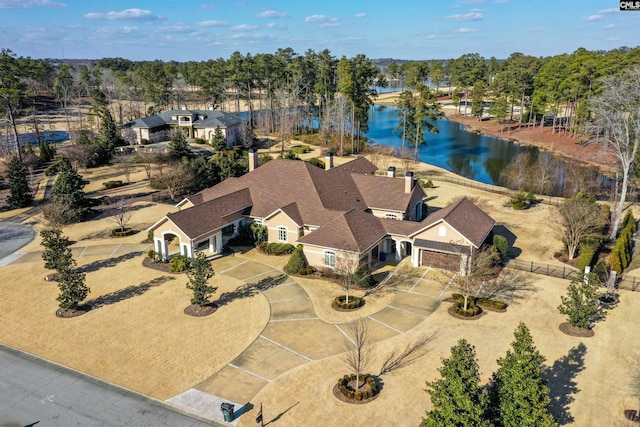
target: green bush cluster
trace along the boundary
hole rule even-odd
[[[301,271],[305,271],[308,264],[306,258],[304,254],[302,245],[297,245],[296,249],[293,251],[287,264],[285,267],[285,271],[290,274],[297,274]]]
[[[355,381],[357,377],[355,373],[354,374],[346,375],[338,380],[338,389],[342,395],[352,400],[359,400],[357,401],[367,400],[375,396],[379,393],[378,385],[374,377],[368,374],[364,374],[361,378],[368,386],[368,390],[360,391],[352,390],[348,385],[350,381]]]
[[[151,249],[147,251],[147,257],[152,260],[155,261],[159,258],[159,253],[156,251],[152,249]]]
[[[347,304],[345,295],[341,295],[336,297],[335,298],[333,304],[335,307],[346,310],[352,310],[361,307],[364,303],[364,299],[359,297],[353,296],[349,296],[349,301]]]
[[[313,165],[322,169],[326,168],[325,167],[325,162],[317,158],[312,158],[308,160],[307,161],[307,162]]]
[[[64,157],[60,157],[58,160],[46,168],[44,172],[45,176],[49,177],[54,175],[59,172],[60,172],[60,170],[66,167],[66,162],[68,162]]]
[[[315,269],[311,266],[307,265],[307,266],[298,270],[297,274],[302,275],[310,275],[314,273],[315,271]]]
[[[462,301],[453,303],[453,309],[456,314],[460,316],[467,317],[473,317],[481,313],[482,311],[481,307],[471,301],[468,301],[467,310],[464,309],[464,301]]]
[[[369,268],[367,264],[363,264],[359,266],[354,275],[354,282],[358,287],[363,288],[368,288],[372,287],[375,283],[373,277]]]
[[[149,139],[143,138],[140,140],[140,144],[143,145],[148,145],[152,143]]]
[[[503,311],[507,309],[507,304],[501,301],[490,299],[480,298],[475,301],[476,305],[484,309],[496,311]]]
[[[630,264],[632,256],[633,242],[633,235],[637,229],[636,222],[631,212],[629,210],[622,221],[622,228],[615,245],[610,256],[611,269],[615,271],[619,274]]]
[[[495,234],[493,237],[493,244],[500,255],[502,259],[504,259],[508,256],[509,250],[509,245],[508,241],[505,236]]]
[[[194,141],[195,144],[199,144],[200,145],[205,144],[206,141],[202,138],[195,138]]]
[[[419,182],[422,187],[425,188],[433,188],[435,187],[434,184],[431,179],[424,180],[426,179],[423,178],[419,178]]]
[[[536,198],[533,192],[524,191],[520,191],[512,195],[510,202],[511,207],[515,210],[523,210],[529,208],[532,204],[536,203]]]
[[[286,243],[277,243],[275,242],[269,243],[264,242],[257,247],[263,253],[269,255],[277,255],[275,256],[283,255],[287,255],[292,253],[296,249],[293,245]]]
[[[132,228],[125,228],[124,230],[116,229],[117,230],[112,230],[111,235],[114,237],[122,237],[132,235],[134,231]]]
[[[311,150],[310,146],[306,145],[296,145],[291,147],[290,151],[296,154],[302,154],[310,152]]]
[[[191,267],[191,259],[184,255],[178,255],[172,256],[170,263],[170,272],[181,272],[186,270]]]
[[[120,180],[109,180],[111,181],[104,182],[103,185],[106,189],[110,189],[119,187],[123,185],[123,182]]]
[[[586,243],[580,245],[579,249],[579,253],[578,262],[577,266],[580,271],[584,271],[585,267],[591,265],[599,249],[599,245],[587,244]]]
[[[158,179],[152,178],[149,184],[152,189],[157,189],[161,190],[163,189],[167,189],[167,185],[162,180]]]

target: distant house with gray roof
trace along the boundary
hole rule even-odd
[[[213,254],[222,252],[225,242],[245,224],[256,223],[267,226],[268,241],[302,245],[309,264],[317,268],[335,268],[338,259],[348,259],[370,265],[380,260],[410,256],[413,266],[425,265],[465,273],[474,256],[490,235],[495,221],[470,201],[463,199],[427,216],[426,193],[409,171],[405,177],[395,177],[395,168],[390,168],[384,176],[374,174],[377,168],[363,156],[333,168],[332,156],[327,156],[325,170],[303,161],[275,159],[257,168],[257,153],[250,152],[250,172],[240,177],[230,178],[183,200],[178,204],[180,211],[166,215],[148,229],[153,232],[155,250],[166,260],[175,251],[192,258],[199,249]]]
[[[169,131],[173,128],[181,129],[187,138],[201,138],[207,140],[213,139],[216,128],[220,128],[225,136],[229,147],[237,144],[244,120],[236,115],[212,109],[206,110],[189,110],[184,106],[179,110],[170,110],[160,114],[141,118],[126,124],[122,127],[131,129],[135,133],[136,143],[140,143],[143,138],[153,142],[157,142],[169,139]]]

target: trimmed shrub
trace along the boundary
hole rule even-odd
[[[151,144],[151,141],[149,139],[143,138],[140,140],[140,144],[143,145],[147,145]]]
[[[302,271],[306,271],[307,261],[303,252],[303,245],[298,245],[291,255],[289,261],[285,267],[285,271],[290,274],[306,274],[304,273],[299,273]]]
[[[153,230],[148,230],[147,233],[147,241],[153,242],[154,238],[154,234]]]
[[[123,230],[118,229],[112,230],[111,235],[114,237],[123,237],[127,236],[132,235],[134,231],[133,230],[132,228],[126,228]]]
[[[536,202],[535,193],[531,192],[520,191],[514,194],[513,194],[510,200],[511,207],[515,210],[523,210],[528,208]]]
[[[453,310],[457,315],[465,317],[473,317],[483,312],[481,307],[474,303],[469,302],[467,310],[464,310],[464,301],[459,302],[455,302],[453,305]]]
[[[631,211],[627,211],[627,212],[620,227],[624,230],[628,228],[630,229],[631,233],[632,234],[633,234],[637,231],[637,227],[635,219]]]
[[[497,251],[503,259],[507,257],[509,252],[509,245],[508,241],[505,236],[499,235],[494,235],[493,238],[493,244],[495,247]]]
[[[334,298],[332,305],[334,308],[338,308],[344,310],[354,310],[364,305],[365,301],[364,298],[353,296],[349,296],[349,303],[346,302],[346,295],[341,295]]]
[[[612,251],[610,255],[610,262],[611,270],[615,271],[619,274],[618,275],[622,273],[623,269],[622,264],[621,257],[618,246],[617,244]]]
[[[113,181],[108,181],[103,183],[103,185],[106,189],[110,189],[120,187],[124,184],[123,183],[121,180],[111,180]]]
[[[585,267],[592,265],[593,260],[597,252],[598,247],[590,244],[582,244],[580,245],[578,262],[577,266],[580,271],[584,271]]]
[[[503,311],[507,309],[507,304],[501,301],[496,301],[498,300],[480,298],[475,301],[476,305],[484,309],[496,311]]]
[[[176,255],[171,258],[170,264],[170,272],[181,272],[186,270],[190,268],[191,264],[191,259],[184,255]]]
[[[311,151],[311,150],[310,146],[306,145],[294,145],[296,146],[292,146],[290,150],[294,153],[297,154],[303,154]]]
[[[325,167],[325,165],[324,161],[321,160],[316,158],[312,158],[308,160],[307,161],[307,162],[322,169],[326,168]]]
[[[368,386],[368,390],[361,390],[355,391],[349,387],[349,382],[356,380],[357,376],[354,374],[346,375],[341,378],[337,382],[338,391],[344,396],[349,399],[358,401],[367,400],[379,394],[379,390],[378,385],[374,377],[368,374],[361,374],[360,379],[362,381]]]
[[[195,138],[194,141],[195,144],[199,144],[200,145],[205,144],[206,141],[202,138]]]
[[[277,255],[275,256],[283,255],[287,255],[292,253],[296,249],[293,245],[286,243],[279,243],[275,242],[269,243],[264,242],[257,247],[263,253],[270,255]]]
[[[151,249],[147,252],[147,257],[155,261],[158,257],[159,255],[155,250]]]

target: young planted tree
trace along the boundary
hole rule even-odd
[[[542,377],[544,358],[535,347],[530,331],[522,321],[514,332],[515,339],[505,357],[498,360],[499,369],[493,374],[489,395],[491,404],[492,420],[496,427],[552,427],[559,425],[549,411],[550,402],[549,389]]]
[[[338,278],[345,293],[345,303],[349,303],[350,292],[356,283],[356,273],[358,269],[358,261],[352,256],[345,254],[335,255],[335,266],[334,271]]]
[[[572,280],[568,288],[567,295],[561,297],[561,303],[558,307],[559,312],[567,316],[567,320],[571,326],[584,329],[591,329],[594,323],[601,316],[602,308],[599,300],[600,294],[599,289],[601,284],[600,279],[596,273],[580,274]]]
[[[480,376],[474,348],[465,339],[461,339],[456,346],[451,348],[451,358],[442,360],[443,365],[439,370],[441,378],[435,381],[426,383],[427,391],[430,395],[433,408],[427,412],[423,421],[425,427],[459,426],[478,427],[488,427],[492,424],[485,418],[488,400],[487,395],[480,386]]]
[[[356,321],[349,324],[349,331],[352,336],[352,340],[345,340],[346,353],[345,358],[346,363],[356,375],[356,391],[360,386],[360,381],[362,373],[370,362],[373,354],[373,350],[370,339],[368,325],[364,318],[361,318]]]
[[[640,148],[640,67],[636,66],[628,69],[616,75],[602,80],[603,90],[601,94],[593,99],[591,103],[595,119],[594,123],[597,133],[596,141],[600,143],[615,154],[622,170],[622,185],[619,199],[612,213],[612,221],[610,233],[611,241],[616,238],[624,209],[630,176]]]
[[[125,232],[134,212],[133,202],[135,198],[131,195],[115,195],[117,196],[110,197],[108,202],[107,211],[110,220],[116,224],[120,233],[124,233]]]
[[[53,228],[54,229],[46,229],[41,231],[40,234],[42,241],[41,245],[45,248],[42,254],[42,257],[45,262],[45,268],[52,270],[61,270],[72,263],[72,254],[69,248],[71,243],[67,237],[62,235],[61,230]]]
[[[560,228],[563,242],[567,248],[569,259],[572,260],[575,256],[577,250],[583,240],[595,231],[603,226],[604,221],[602,217],[602,212],[598,204],[593,200],[586,198],[577,197],[566,202],[557,208],[559,216],[556,221]]]
[[[17,157],[13,157],[10,162],[7,174],[7,178],[10,185],[10,194],[7,200],[7,206],[11,209],[21,208],[31,206],[33,202],[33,195],[29,186],[27,169],[24,163]]]
[[[189,280],[187,284],[187,288],[193,291],[193,296],[191,299],[191,304],[199,307],[203,307],[210,304],[210,296],[218,289],[216,287],[208,285],[208,280],[214,275],[214,271],[210,263],[202,252],[199,252],[193,260],[192,263],[192,267],[187,273]]]
[[[497,250],[494,246],[488,246],[487,248],[479,252],[471,262],[469,269],[465,274],[456,275],[452,283],[452,287],[459,291],[464,298],[463,311],[469,310],[469,298],[489,295],[495,291],[500,285],[500,281],[495,278],[497,266],[500,264],[500,256]]]

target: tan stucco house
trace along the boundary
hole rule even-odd
[[[426,193],[409,171],[405,177],[396,177],[393,166],[385,175],[375,175],[377,168],[363,156],[334,168],[331,155],[327,156],[325,170],[303,161],[276,159],[257,168],[257,153],[250,152],[250,172],[238,178],[230,178],[183,200],[178,205],[180,211],[165,216],[148,229],[154,232],[154,249],[164,258],[171,256],[168,241],[178,242],[175,251],[192,258],[198,249],[213,254],[220,253],[227,240],[244,224],[254,222],[268,227],[268,241],[302,245],[309,264],[317,268],[335,268],[338,260],[347,259],[371,265],[379,260],[410,256],[414,266],[425,265],[465,272],[473,256],[490,234],[495,222],[469,200],[464,199],[434,213],[427,217]]]
[[[122,127],[131,129],[135,135],[136,143],[140,143],[143,138],[153,142],[157,142],[169,139],[168,132],[173,128],[179,128],[187,138],[201,138],[207,140],[212,140],[216,129],[218,126],[225,136],[229,146],[236,145],[244,120],[236,115],[212,109],[206,110],[189,110],[184,106],[179,110],[170,110],[157,115],[141,118],[126,124]]]

